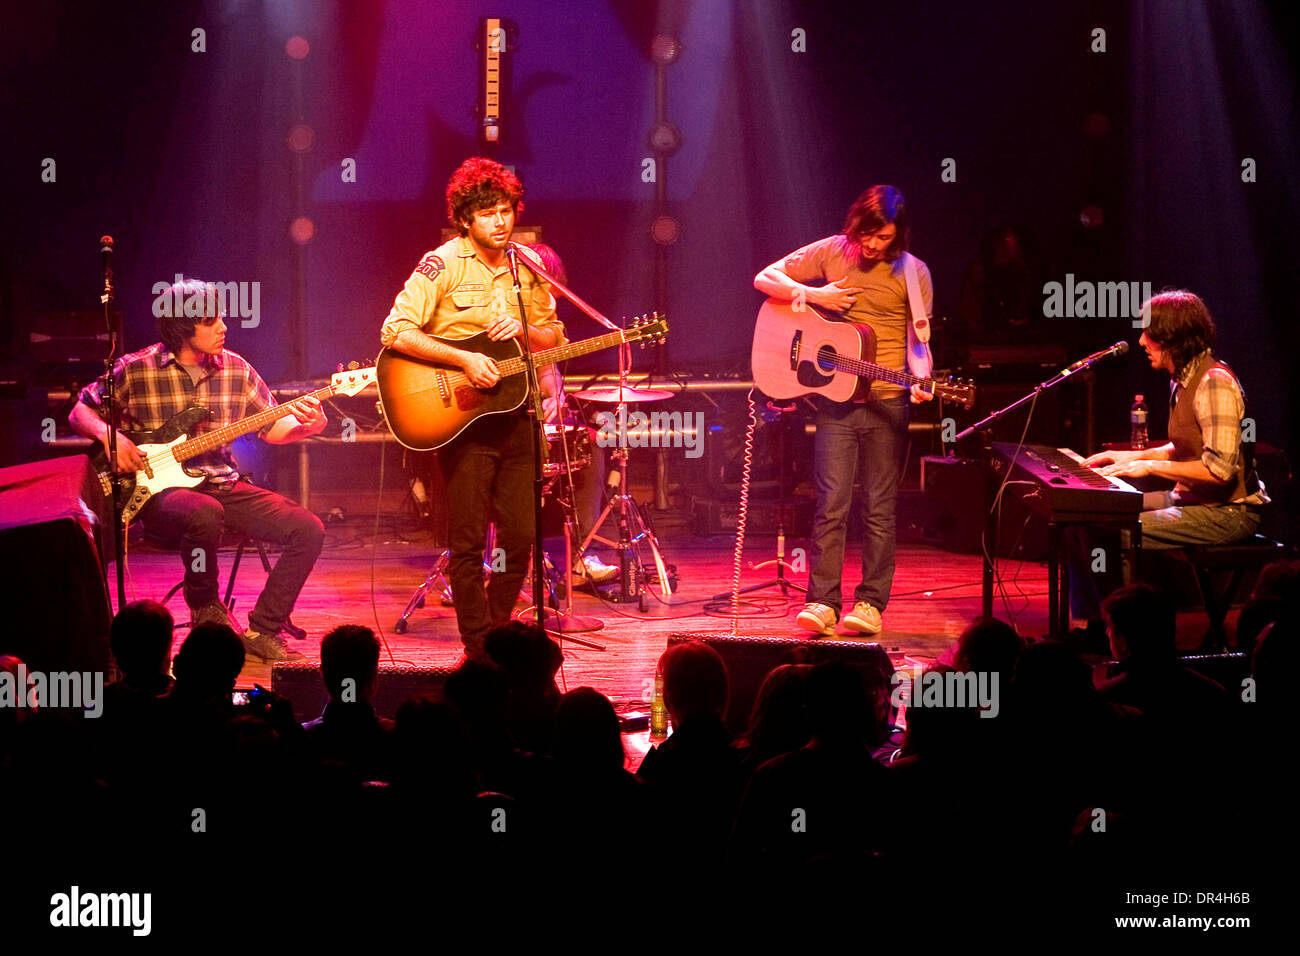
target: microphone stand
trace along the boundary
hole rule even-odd
[[[544,630],[545,620],[543,596],[545,592],[542,541],[542,496],[544,485],[544,466],[547,447],[544,431],[544,412],[541,392],[534,365],[528,328],[528,318],[520,284],[514,244],[507,243],[506,254],[522,325],[521,335],[528,395],[528,412],[534,447],[533,462],[534,469],[533,488],[534,529],[533,570],[532,586],[537,626]]]
[[[121,492],[124,476],[119,473],[117,459],[117,436],[120,423],[120,406],[116,400],[114,368],[119,339],[119,331],[112,319],[111,304],[114,298],[113,273],[109,260],[113,247],[112,237],[104,236],[101,240],[103,290],[100,297],[110,344],[109,352],[104,361],[105,370],[104,379],[105,387],[101,396],[101,414],[108,426],[109,489],[114,535],[116,566],[117,612],[121,611],[126,602],[125,575],[126,529],[122,517]]]
[[[994,509],[997,492],[997,480],[994,469],[991,433],[992,426],[1004,417],[1027,402],[1036,402],[1040,395],[1058,386],[1074,375],[1087,370],[1103,359],[1119,353],[1111,349],[1094,354],[1064,369],[1002,409],[992,412],[982,420],[971,425],[956,435],[953,441],[954,446],[979,432],[981,444],[981,460],[984,466],[985,490],[984,538],[982,552],[982,615],[988,617],[993,616],[993,586],[995,578],[999,528]]]
[[[548,446],[545,434],[545,415],[542,395],[534,362],[528,330],[527,314],[519,278],[516,249],[514,243],[508,243],[506,253],[522,325],[522,334],[527,386],[529,398],[528,409],[534,449],[533,460],[533,500],[534,524],[532,594],[536,623],[539,629],[546,631],[546,614],[545,597],[547,593],[545,578],[542,518],[545,483],[544,468]],[[569,636],[570,641],[595,650],[604,650],[602,645]],[[555,617],[557,633],[564,639],[563,618],[557,606]],[[526,265],[533,269],[533,263],[525,258]],[[538,268],[533,271],[539,275],[544,271]]]

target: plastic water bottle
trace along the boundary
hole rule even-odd
[[[1130,444],[1132,449],[1143,449],[1147,447],[1148,441],[1148,409],[1142,394],[1137,394],[1130,410]]]

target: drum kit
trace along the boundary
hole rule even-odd
[[[626,429],[620,427],[612,455],[617,463],[618,486],[575,552],[582,554],[596,540],[618,551],[619,586],[605,597],[618,602],[638,602],[641,611],[646,610],[645,575],[638,554],[638,545],[648,546],[663,596],[672,595],[671,581],[658,541],[628,489],[627,472],[629,458]],[[554,496],[564,512],[567,581],[573,582],[574,527],[578,527],[574,505],[573,475],[591,466],[602,451],[587,424],[548,424],[544,425],[548,447],[547,462],[543,465],[544,496]],[[627,421],[627,405],[662,401],[674,396],[670,390],[623,385],[586,388],[570,393],[580,401],[615,407],[618,422]],[[600,620],[573,614],[569,586],[565,586],[563,609],[556,596],[555,569],[548,555],[544,557],[545,577],[549,594],[545,629],[566,635],[597,630],[604,626]],[[449,577],[450,555],[445,549],[437,558],[428,576],[412,595],[393,630],[405,634],[411,614],[425,605],[427,594],[434,590],[446,607],[454,604]],[[598,533],[609,517],[614,520],[618,539],[604,538]],[[489,526],[486,554],[492,554],[495,526]],[[601,645],[569,638],[592,649],[604,649]],[[484,574],[491,575],[491,568],[485,562]]]

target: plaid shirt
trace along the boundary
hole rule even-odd
[[[190,438],[226,426],[275,404],[268,386],[247,361],[230,350],[203,357],[197,384],[164,343],[157,344],[124,356],[115,363],[114,370],[116,397],[120,407],[122,432],[150,431],[161,427],[174,416],[192,406],[203,406],[211,410],[209,417],[194,428]],[[186,461],[186,468],[202,471],[211,483],[223,485],[233,484],[240,477],[229,444]],[[100,414],[104,382],[101,377],[81,390],[78,399]]]
[[[1244,394],[1235,376],[1223,369],[1215,368],[1206,373],[1193,398],[1193,411],[1202,435],[1203,450],[1201,461],[1214,476],[1224,481],[1234,481],[1242,455],[1242,423],[1245,413]],[[1184,397],[1188,385],[1205,362],[1215,360],[1208,350],[1187,364],[1179,378],[1171,383],[1170,410]],[[1235,503],[1263,504],[1269,501],[1260,482],[1260,490]]]

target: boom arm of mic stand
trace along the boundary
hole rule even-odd
[[[1009,405],[990,414],[980,421],[975,423],[958,433],[951,444],[958,444],[978,432],[987,428],[1026,402],[1034,399],[1039,395],[1059,385],[1072,376],[1089,369],[1103,356],[1094,356],[1085,364],[1076,369],[1058,372]]]
[[[517,261],[538,276],[546,281],[592,320],[613,331],[622,331],[620,327],[587,303],[541,265],[535,262],[527,256],[517,256]]]

